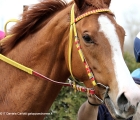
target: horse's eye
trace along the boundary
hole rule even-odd
[[[88,34],[84,34],[86,35],[83,35],[83,38],[85,42],[90,43],[95,43],[93,41]]]

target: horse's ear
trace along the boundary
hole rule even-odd
[[[81,10],[85,2],[85,0],[74,0],[76,4],[80,11],[80,8]]]
[[[105,4],[109,7],[111,2],[111,0],[103,0]]]

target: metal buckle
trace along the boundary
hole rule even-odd
[[[94,95],[99,101],[101,101],[101,104],[104,104],[105,99],[108,95],[109,87],[104,85],[100,83],[97,83],[97,85],[101,85],[104,89],[105,87],[105,93],[103,99],[104,100],[100,99],[98,96],[97,97],[95,93]]]

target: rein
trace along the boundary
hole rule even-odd
[[[79,16],[80,17],[75,18],[74,9],[74,4],[71,9],[71,17],[70,30],[69,43],[69,47],[68,60],[70,73],[74,80],[75,80],[75,79],[72,73],[71,62],[71,54],[72,46],[73,36],[75,39],[75,43],[78,50],[78,52],[83,63],[84,63],[85,67],[86,70],[90,80],[91,80],[91,81],[93,85],[94,86],[99,85],[103,86],[106,90],[104,98],[105,98],[109,89],[110,88],[100,83],[96,83],[94,76],[84,56],[81,48],[77,33],[75,23],[82,19],[83,18],[90,15],[95,14],[102,12],[108,12],[111,10],[107,9],[101,9],[93,10]],[[76,83],[70,82],[72,83],[59,82],[51,79],[33,70],[32,69],[25,66],[1,54],[0,55],[0,60],[1,60],[21,70],[29,74],[43,79],[54,83],[54,84],[58,84],[59,85],[72,87],[74,89],[81,92],[86,92],[92,95],[94,95],[103,103],[104,101],[104,99],[102,100],[95,95],[95,91],[94,92],[93,88],[88,88],[81,86],[74,84]],[[74,32],[74,36],[73,34]],[[11,38],[11,35],[10,36]]]
[[[69,83],[59,82],[51,79],[33,70],[32,69],[25,66],[21,64],[16,62],[17,61],[14,61],[11,59],[1,54],[0,55],[0,60],[1,60],[19,69],[29,74],[43,79],[54,83],[59,85],[73,87],[73,89],[78,90],[76,91],[87,92],[91,94],[95,94],[95,91],[94,90],[90,88],[86,88],[78,85],[72,84],[74,83]]]

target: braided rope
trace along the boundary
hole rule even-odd
[[[104,8],[102,9],[98,9],[87,12],[77,17],[74,22],[77,22],[85,17],[89,16],[89,15],[101,13],[106,12],[111,12],[108,8]]]

